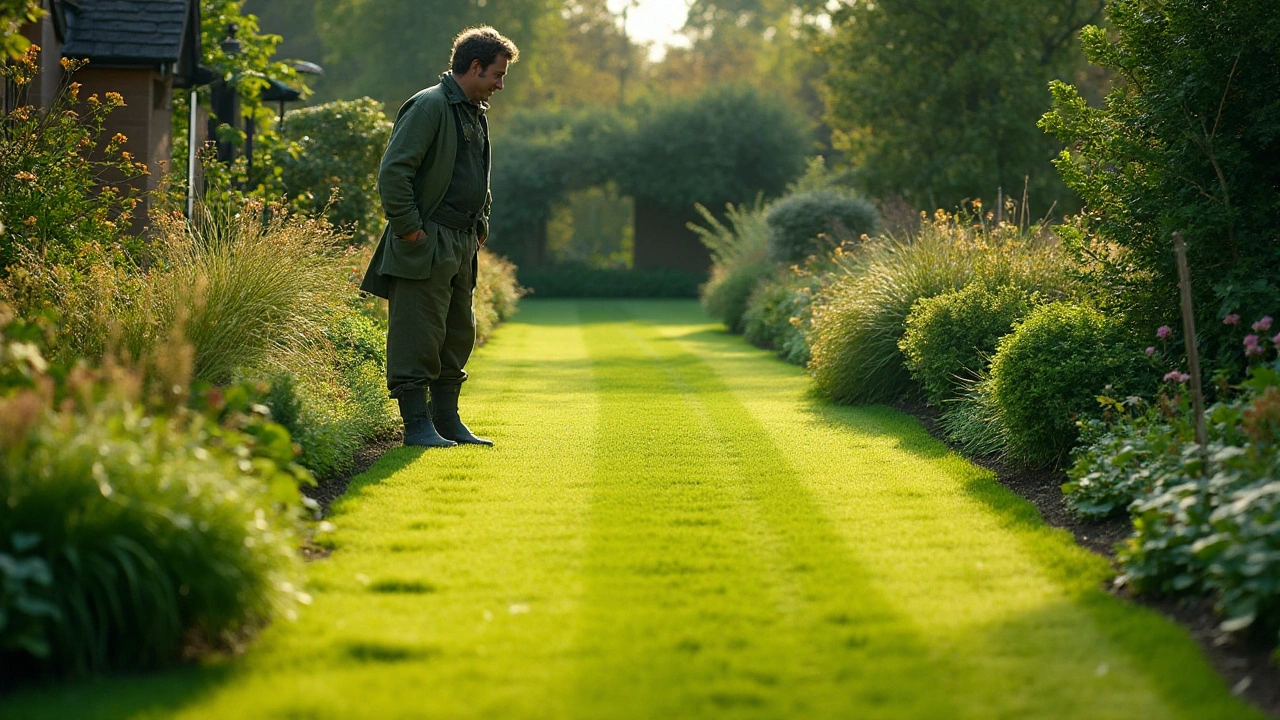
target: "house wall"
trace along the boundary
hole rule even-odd
[[[642,199],[635,200],[634,266],[637,270],[663,268],[702,272],[710,269],[711,261],[709,252],[695,233],[688,229],[687,224],[701,220],[694,210],[674,211]]]
[[[80,97],[82,101],[95,94],[102,98],[109,92],[116,92],[122,95],[125,105],[108,114],[103,134],[104,142],[118,132],[128,138],[122,147],[131,154],[136,162],[146,163],[150,174],[130,181],[130,185],[142,192],[149,192],[157,187],[163,176],[163,168],[170,161],[171,147],[172,79],[148,68],[96,68],[91,64],[75,74],[74,81],[81,83]],[[140,207],[135,211],[133,224],[135,232],[141,233],[146,227],[146,207]]]

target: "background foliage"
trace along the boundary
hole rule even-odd
[[[844,3],[833,15],[834,33],[824,41],[823,54],[829,66],[827,118],[835,134],[835,145],[847,153],[863,188],[875,198],[898,194],[919,209],[956,208],[964,199],[984,199],[992,205],[1001,186],[1006,195],[1022,193],[1026,176],[1029,197],[1040,214],[1057,202],[1060,210],[1075,205],[1048,163],[1056,151],[1053,141],[1038,131],[1034,123],[1051,101],[1045,88],[1052,79],[1072,78],[1084,64],[1074,36],[1081,27],[1101,19],[1103,0],[945,0],[923,3],[900,0]]]
[[[1280,308],[1280,283],[1274,271],[1280,264],[1275,218],[1280,208],[1280,54],[1276,50],[1280,18],[1267,0],[1197,2],[1174,0],[1160,3],[1118,2],[1110,6],[1109,21],[1115,40],[1099,28],[1087,28],[1081,39],[1090,60],[1125,79],[1107,96],[1105,109],[1090,107],[1077,88],[1055,81],[1053,111],[1045,115],[1042,125],[1068,145],[1056,164],[1067,184],[1083,198],[1086,206],[1079,223],[1064,231],[1080,255],[1092,265],[1096,281],[1118,309],[1130,311],[1137,327],[1156,326],[1178,317],[1178,291],[1170,234],[1180,230],[1186,237],[1198,318],[1208,353],[1223,367],[1240,367],[1241,349],[1233,345],[1220,319],[1233,312],[1256,317]]]

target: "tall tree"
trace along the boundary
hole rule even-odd
[[[847,152],[866,191],[878,196],[898,195],[918,207],[953,207],[967,198],[995,199],[998,188],[1020,194],[1027,176],[1031,202],[1042,213],[1055,202],[1060,210],[1076,204],[1050,165],[1058,146],[1035,126],[1050,102],[1049,80],[1074,77],[1084,63],[1075,38],[1081,28],[1100,19],[1105,0],[851,0],[833,14],[833,31],[823,51],[831,69],[827,77],[827,118],[835,132],[835,144]]]

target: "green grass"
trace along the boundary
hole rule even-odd
[[[497,449],[394,450],[358,480],[335,509],[334,555],[310,566],[315,602],[297,622],[272,626],[246,656],[170,675],[28,690],[0,704],[0,716],[29,718],[393,718],[428,717],[559,718],[1259,718],[1232,698],[1185,633],[1150,612],[1120,603],[1101,589],[1111,572],[1106,562],[1078,548],[1067,534],[1044,526],[1032,507],[929,437],[913,419],[887,409],[834,407],[814,398],[803,374],[717,329],[691,302],[533,301],[481,351],[462,399],[473,428],[498,440]]]

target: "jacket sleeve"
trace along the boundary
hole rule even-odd
[[[432,103],[421,100],[406,108],[394,125],[391,137],[379,169],[378,186],[383,210],[395,236],[407,236],[424,226],[417,203],[414,180],[435,136],[438,123],[439,108]]]

